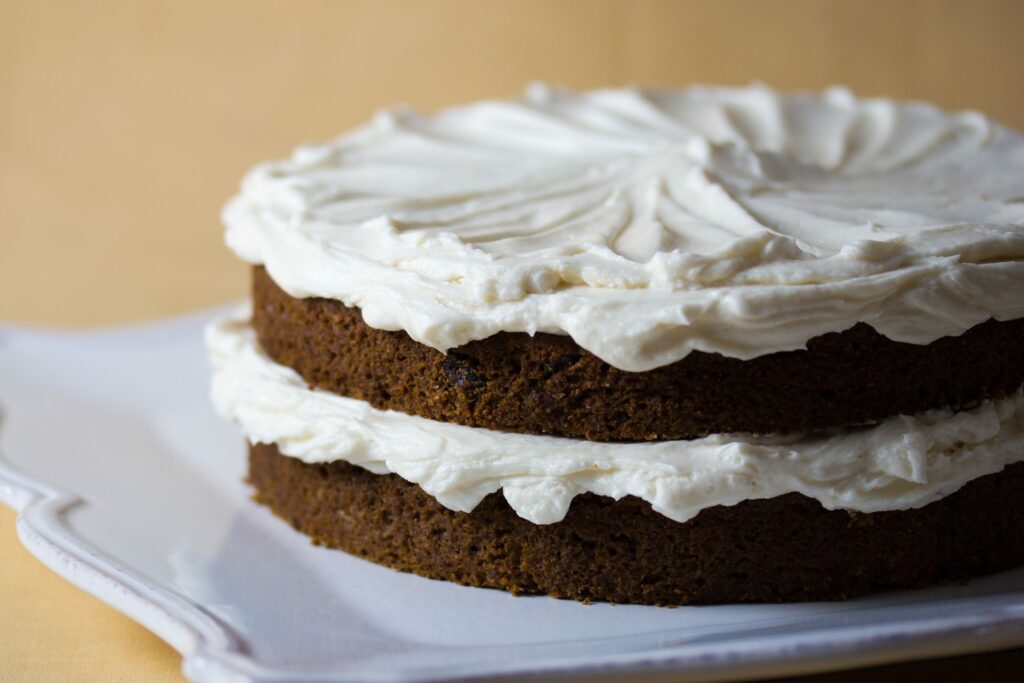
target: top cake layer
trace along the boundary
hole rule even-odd
[[[381,113],[371,125],[326,144],[299,148],[290,160],[260,165],[245,178],[241,194],[225,208],[228,244],[245,260],[266,266],[274,281],[294,297],[328,297],[359,308],[369,326],[405,331],[416,341],[442,351],[504,331],[562,333],[619,370],[645,371],[680,360],[695,349],[743,359],[803,347],[810,338],[865,322],[892,340],[922,344],[963,331],[991,317],[1002,320],[1024,317],[1024,137],[973,113],[952,114],[921,104],[856,99],[842,89],[819,95],[780,95],[764,88],[663,91],[608,90],[577,94],[537,87],[521,101],[480,103],[425,116],[404,110]]]

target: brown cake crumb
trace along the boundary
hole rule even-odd
[[[392,409],[436,420],[505,431],[559,435],[605,441],[637,441],[693,438],[715,433],[769,433],[823,430],[878,422],[891,416],[947,407],[960,408],[1012,392],[1024,383],[1024,320],[982,323],[958,337],[945,337],[927,345],[893,342],[865,324],[810,340],[807,350],[775,353],[744,361],[712,353],[694,352],[678,362],[643,373],[621,372],[581,348],[566,335],[503,333],[442,353],[414,341],[404,332],[381,331],[365,325],[359,310],[324,298],[294,299],[278,287],[262,267],[254,268],[254,324],[260,343],[273,359],[296,370],[312,386],[363,400],[380,409]]]
[[[919,509],[866,514],[825,510],[816,500],[797,494],[708,508],[687,523],[677,523],[652,510],[649,504],[631,496],[618,501],[590,494],[577,496],[563,522],[538,526],[518,517],[499,493],[490,495],[470,513],[452,512],[416,486],[395,475],[377,475],[347,463],[309,464],[281,455],[273,444],[250,447],[250,478],[260,501],[315,541],[403,571],[464,584],[588,601],[669,605],[733,602],[773,602],[844,599],[877,589],[921,587],[1007,569],[1024,563],[1024,462],[973,481],[948,497]]]

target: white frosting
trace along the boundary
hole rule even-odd
[[[491,431],[374,409],[365,402],[309,388],[297,373],[264,355],[244,315],[211,324],[206,334],[214,371],[212,398],[220,414],[237,421],[251,442],[276,443],[281,452],[309,463],[343,460],[377,473],[394,473],[416,484],[448,508],[469,512],[487,495],[501,489],[510,506],[523,518],[540,525],[562,520],[574,496],[587,491],[615,498],[631,495],[650,502],[654,509],[674,520],[685,521],[707,507],[798,492],[818,500],[825,506],[869,512],[920,507],[951,493],[969,481],[1024,459],[1024,393],[959,412],[942,410],[890,419],[876,426],[813,438],[716,435],[696,440],[637,443],[608,443]]]
[[[696,349],[745,358],[802,347],[815,336],[863,321],[894,340],[924,344],[988,320],[1024,317],[1024,136],[973,113],[950,114],[927,105],[856,99],[838,88],[819,95],[779,95],[763,87],[669,91],[604,90],[578,94],[536,87],[521,101],[479,103],[427,116],[404,110],[381,113],[371,125],[328,143],[299,148],[290,160],[260,165],[245,178],[241,193],[224,209],[228,244],[246,261],[265,264],[275,281],[293,296],[324,296],[361,308],[367,325],[408,332],[414,340],[442,351],[502,331],[564,333],[611,365],[639,372],[676,361]]]

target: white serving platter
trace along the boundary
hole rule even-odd
[[[0,500],[20,511],[17,530],[25,546],[55,572],[146,626],[182,653],[185,676],[197,681],[415,681],[538,676],[591,679],[627,674],[633,679],[732,680],[802,673],[1024,645],[1024,570],[934,590],[890,593],[844,603],[665,608],[599,604],[585,605],[542,597],[514,597],[498,591],[463,587],[394,572],[335,551],[319,548],[252,501],[244,481],[244,445],[237,430],[214,415],[207,399],[208,374],[200,331],[213,312],[164,323],[98,332],[67,333],[0,327]]]

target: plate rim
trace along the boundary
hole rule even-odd
[[[23,473],[8,461],[0,449],[0,502],[17,511],[16,531],[23,547],[57,575],[107,604],[154,633],[182,656],[181,669],[186,678],[203,683],[227,680],[250,683],[275,683],[279,681],[353,681],[341,670],[300,670],[269,667],[244,654],[244,639],[209,612],[169,588],[152,582],[92,545],[65,519],[71,509],[89,505],[89,500]],[[407,672],[379,672],[378,681],[468,680],[485,677],[509,680],[543,677],[597,680],[626,674],[643,680],[745,680],[783,675],[798,675],[997,650],[1024,644],[1024,608],[1019,615],[1007,609],[989,609],[976,615],[971,622],[954,625],[938,623],[909,632],[906,627],[887,633],[816,644],[806,653],[800,643],[776,643],[781,637],[771,638],[741,654],[722,652],[722,643],[698,653],[692,645],[677,645],[655,652],[624,653],[593,662],[554,661],[530,668],[502,665],[497,669],[476,664],[448,674],[432,669]],[[163,320],[116,327],[68,331],[0,324],[0,340],[12,336],[43,338],[56,342],[85,342],[101,345],[113,340],[132,342],[155,336],[193,331],[198,342],[202,325],[215,316],[236,308],[237,302]]]

